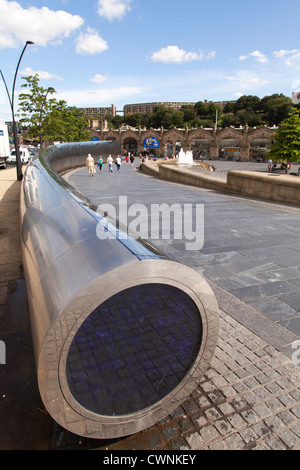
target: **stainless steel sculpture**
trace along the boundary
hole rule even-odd
[[[149,427],[166,416],[188,397],[211,362],[218,338],[218,309],[215,296],[205,280],[190,268],[172,261],[145,241],[130,239],[119,226],[106,239],[99,239],[99,230],[107,230],[104,226],[105,215],[98,214],[93,203],[66,183],[58,173],[84,164],[88,152],[94,156],[120,153],[117,142],[98,142],[60,145],[46,149],[28,165],[23,180],[21,195],[21,224],[23,259],[39,388],[42,400],[51,416],[65,428],[76,434],[92,438],[112,438],[128,435]]]

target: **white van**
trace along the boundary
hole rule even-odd
[[[29,162],[30,156],[28,149],[25,147],[20,147],[19,152],[20,150],[20,156],[21,162],[22,164],[27,163]],[[8,163],[16,163],[16,150],[14,149],[11,150],[10,156],[7,160]]]
[[[6,168],[6,164],[8,157],[9,159],[10,151],[9,138],[7,126],[4,121],[0,121],[0,167]]]

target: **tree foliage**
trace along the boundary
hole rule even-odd
[[[269,156],[273,161],[284,162],[291,162],[300,161],[300,121],[299,110],[293,107],[288,118],[283,121],[279,128],[276,132],[274,137],[275,141],[270,148]]]
[[[287,118],[292,106],[292,100],[282,94],[273,94],[262,99],[253,95],[243,95],[238,100],[227,102],[223,109],[217,103],[199,101],[194,105],[183,105],[179,111],[159,104],[152,113],[143,113],[130,114],[123,116],[108,116],[109,125],[115,129],[119,128],[121,124],[126,124],[136,127],[159,128],[162,126],[167,129],[174,127],[181,128],[210,127],[214,127],[217,119],[218,127],[224,128],[230,126],[238,127],[247,125],[251,127],[279,125],[283,120]]]
[[[90,136],[88,122],[76,107],[68,107],[66,101],[62,100],[57,100],[51,96],[55,93],[55,89],[45,89],[39,85],[39,77],[37,73],[33,76],[21,77],[26,82],[21,85],[26,90],[19,95],[19,112],[20,122],[27,127],[29,137],[38,139],[41,134],[44,141],[74,142],[79,141],[89,140]]]

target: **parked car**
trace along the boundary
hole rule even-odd
[[[20,150],[20,156],[21,162],[22,164],[30,162],[29,161],[30,157],[28,149],[25,147],[21,147]],[[8,163],[16,163],[16,150],[14,149],[12,149],[11,153],[9,158],[7,159]]]
[[[6,168],[7,164],[6,159],[6,157],[0,156],[0,168]]]

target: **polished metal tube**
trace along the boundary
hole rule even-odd
[[[131,238],[122,227],[116,226],[107,237],[99,236],[99,230],[108,230],[104,223],[105,214],[99,214],[93,203],[63,180],[59,173],[84,165],[88,152],[95,156],[121,153],[116,141],[57,145],[44,150],[28,166],[23,179],[21,195],[21,229],[23,260],[39,388],[42,400],[51,416],[65,428],[78,435],[94,438],[112,438],[132,434],[148,427],[165,417],[189,396],[210,364],[218,340],[218,306],[213,292],[204,278],[191,269],[171,260],[149,243]]]

